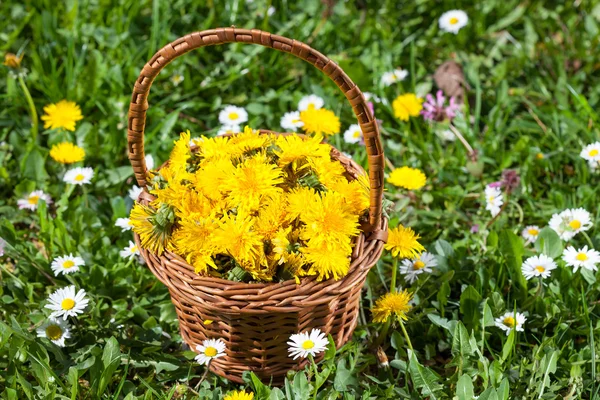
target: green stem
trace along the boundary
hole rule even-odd
[[[29,108],[29,112],[31,117],[32,123],[31,132],[34,143],[35,143],[37,139],[38,129],[38,118],[36,108],[31,95],[25,82],[22,76],[19,75],[18,80],[26,98]]]
[[[386,337],[390,327],[392,318],[390,317],[384,324],[383,328],[379,334],[373,346],[375,348],[379,347],[383,342]]]
[[[407,344],[410,350],[414,352],[414,347],[413,349],[412,343],[405,328],[403,321],[401,318],[398,318],[399,323],[402,331],[404,335],[407,342]]]
[[[392,272],[390,286],[390,293],[395,293],[396,291],[397,272],[398,268],[397,266],[398,262],[396,258],[394,258],[393,261]]]
[[[591,249],[594,249],[594,246],[592,241],[588,234],[584,231],[582,231],[582,233]]]
[[[313,399],[316,400],[317,398],[317,394],[319,387],[317,384],[317,382],[318,370],[315,362],[313,356],[309,354],[309,359],[311,363],[312,368],[314,372],[315,383],[313,393]]]

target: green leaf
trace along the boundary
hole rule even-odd
[[[516,332],[513,328],[507,337],[507,339],[503,346],[502,351],[502,361],[506,361],[512,352],[515,340],[515,336]]]
[[[455,327],[453,336],[452,347],[451,351],[453,356],[459,356],[463,358],[473,354],[474,351],[469,341],[469,335],[467,329],[461,321],[458,321]]]
[[[466,324],[473,325],[477,323],[479,318],[479,303],[482,298],[479,293],[473,286],[469,285],[462,293],[460,297],[460,310],[463,315],[463,319]]]
[[[294,397],[292,398],[299,400],[308,400],[310,396],[309,384],[305,374],[302,370],[294,376],[292,390]]]
[[[458,400],[472,400],[474,396],[474,389],[471,377],[469,375],[463,374],[458,380],[457,384],[456,395],[458,398]]]
[[[522,259],[524,252],[523,240],[520,238],[510,230],[505,229],[500,232],[500,251],[506,260],[508,266],[508,270],[512,280],[518,284],[521,288],[526,289],[527,287],[527,283],[521,271]]]
[[[498,388],[498,394],[499,400],[509,400],[509,393],[510,395],[509,387],[509,383],[507,378],[504,378]]]
[[[421,394],[424,396],[429,396],[430,400],[434,400],[438,399],[435,393],[441,391],[443,387],[439,382],[439,378],[435,374],[435,373],[428,368],[422,366],[419,362],[415,354],[412,350],[408,350],[409,354],[409,372],[412,380],[415,387],[421,389]]]
[[[479,396],[478,400],[499,400],[498,397],[498,395],[496,391],[493,387],[491,387],[486,390]]]
[[[544,227],[540,232],[535,243],[535,247],[538,253],[542,253],[552,258],[558,257],[562,254],[564,246],[562,241],[557,233],[549,227]]]
[[[550,385],[550,374],[556,372],[557,366],[557,361],[560,354],[560,350],[556,350],[551,353],[544,355],[540,363],[540,371],[542,372],[543,376],[538,390],[540,399],[544,392],[545,387]]]
[[[488,301],[487,297],[484,301],[483,310],[482,323],[484,327],[493,326],[495,325],[495,320],[491,309],[489,305],[488,306]]]
[[[102,356],[102,362],[103,368],[98,385],[97,394],[100,397],[104,392],[108,384],[113,377],[114,373],[120,364],[121,355],[118,342],[115,337],[110,337],[106,342]]]
[[[340,359],[337,364],[336,374],[334,380],[334,390],[341,392],[347,391],[349,386],[355,386],[358,382],[354,375],[352,370],[347,369],[345,359]]]

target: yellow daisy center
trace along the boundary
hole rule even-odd
[[[218,353],[217,349],[214,347],[207,347],[204,352],[204,354],[208,357],[215,357]]]
[[[84,180],[84,178],[85,178],[83,174],[79,174],[75,176],[74,180],[79,182],[80,181]]]
[[[40,198],[39,196],[30,196],[28,199],[29,204],[37,204]]]
[[[544,154],[542,153],[537,153],[536,155],[536,159],[540,160],[545,158]]]
[[[52,340],[57,340],[61,338],[63,334],[63,332],[61,328],[57,325],[48,325],[50,326],[46,327],[45,331],[47,338],[51,339]]]
[[[489,196],[488,199],[489,202],[493,202],[495,198],[495,196]]]
[[[302,122],[298,119],[294,119],[293,118],[292,123],[296,124],[300,122]]]
[[[599,150],[598,149],[594,149],[589,152],[589,156],[593,157],[599,154]]]
[[[535,270],[539,272],[539,273],[543,273],[546,269],[543,266],[539,265],[535,267]]]
[[[314,342],[310,340],[307,340],[302,343],[302,348],[305,350],[309,350],[313,348],[314,346]]]
[[[586,253],[585,253],[582,252],[577,254],[576,259],[579,261],[584,261],[588,260],[588,257]]]
[[[353,133],[353,137],[355,138],[359,138],[361,134],[361,132],[360,131],[356,131]]]
[[[133,246],[130,248],[130,252],[132,253],[135,253],[137,250],[137,246]]]
[[[569,225],[570,227],[575,230],[580,228],[581,226],[581,222],[578,220],[574,220],[569,223]]]
[[[64,299],[61,304],[61,308],[64,310],[70,310],[75,306],[75,302],[73,299],[67,298],[68,299]]]
[[[74,266],[75,264],[72,260],[68,260],[63,263],[63,268],[68,269]]]
[[[450,17],[449,23],[452,25],[454,25],[458,23],[459,22],[458,18],[454,17],[452,17],[451,19]]]
[[[419,270],[425,267],[425,263],[420,260],[419,260],[414,263],[413,267],[415,270]]]
[[[536,229],[532,228],[531,229],[527,229],[529,230],[527,231],[529,235],[533,236],[537,236],[539,233],[540,232]]]
[[[513,328],[515,325],[515,319],[511,316],[507,316],[509,317],[505,317],[503,321],[504,325],[509,326],[507,327]]]
[[[232,113],[229,113],[228,118],[231,120],[237,120],[239,117],[238,113],[234,112],[230,112]]]

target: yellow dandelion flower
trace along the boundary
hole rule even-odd
[[[76,122],[83,118],[80,107],[74,102],[62,100],[57,103],[48,105],[44,107],[45,114],[41,118],[44,122],[44,129],[52,129],[63,128],[69,131],[74,131],[75,129]]]
[[[421,237],[410,228],[407,228],[400,224],[398,227],[388,230],[388,240],[385,245],[385,249],[391,252],[392,256],[398,258],[413,258],[420,254],[420,253],[426,249],[417,241]]]
[[[244,391],[235,391],[229,393],[225,396],[223,400],[253,400],[254,398],[254,394],[252,393],[248,393]]]
[[[221,159],[214,159],[213,161],[204,163],[202,168],[196,172],[190,181],[195,188],[203,193],[208,197],[214,200],[219,199],[223,197],[225,181],[233,175],[236,169],[230,159],[223,158]]]
[[[250,209],[258,208],[263,198],[268,196],[275,195],[283,190],[276,185],[283,183],[282,170],[276,166],[265,162],[263,158],[259,157],[249,159],[238,165],[232,175],[224,181],[223,190],[229,192],[228,197],[232,205]]]
[[[189,130],[185,132],[181,132],[179,139],[174,142],[174,147],[170,155],[169,168],[177,179],[187,179],[191,176],[187,171],[187,164],[188,160],[191,156],[191,153],[189,144],[191,135]]]
[[[177,228],[173,234],[173,243],[178,254],[185,256],[188,263],[194,267],[196,273],[206,273],[209,267],[217,269],[212,257],[216,252],[216,247],[212,240],[213,234],[219,227],[218,223],[211,218],[206,218],[201,215],[194,213],[182,215]]]
[[[203,137],[199,140],[195,142],[199,147],[198,154],[203,160],[202,165],[217,159],[229,159],[241,156],[244,151],[240,152],[240,148],[236,146],[232,146],[230,142],[231,138],[226,136],[217,136],[219,137],[209,138]]]
[[[309,207],[316,201],[316,193],[314,189],[307,187],[299,187],[294,189],[289,192],[287,197],[288,205],[287,209],[288,215],[288,220],[293,220],[297,218]]]
[[[410,117],[415,117],[419,115],[423,107],[422,108],[423,99],[418,97],[414,93],[409,93],[398,96],[393,102],[392,106],[394,111],[394,115],[399,119],[403,121],[408,121]]]
[[[341,179],[332,183],[328,187],[328,189],[340,193],[343,197],[348,205],[352,213],[360,215],[370,206],[370,197],[368,183],[365,189],[364,182],[364,178],[360,180],[354,180],[349,182],[345,179]],[[360,176],[365,178],[365,174]]]
[[[274,237],[271,241],[273,247],[272,251],[274,260],[280,265],[287,264],[289,270],[295,272],[304,262],[302,254],[298,252],[299,248],[299,244],[298,243],[299,239],[297,231],[294,231],[291,226],[286,228],[282,228],[277,231]]]
[[[20,68],[20,65],[23,58],[23,53],[19,56],[16,55],[12,53],[6,53],[3,65],[13,69],[16,69]]]
[[[321,143],[321,137],[317,136],[308,138],[304,138],[296,135],[288,135],[286,136],[278,136],[274,144],[279,148],[273,152],[279,157],[278,162],[279,166],[284,166],[294,162],[305,160],[309,157],[314,158],[324,157],[329,157],[331,149],[330,146]]]
[[[348,272],[350,264],[350,255],[351,253],[349,240],[346,246],[338,246],[330,247],[324,244],[314,246],[309,243],[307,247],[300,248],[307,262],[311,265],[306,275],[317,275],[318,280],[328,279],[332,277],[336,280],[346,275]]]
[[[412,294],[405,290],[397,293],[388,293],[377,300],[372,310],[373,318],[373,322],[380,323],[386,322],[394,314],[398,319],[407,320],[406,312],[409,312],[412,307],[409,303],[412,298]]]
[[[163,204],[159,206],[155,201],[152,208],[136,203],[130,213],[130,223],[134,232],[139,234],[142,248],[147,249],[160,256],[165,250],[172,250],[173,246],[170,239],[171,230],[173,225],[175,216],[172,210],[166,205]]]
[[[426,176],[421,170],[403,166],[403,167],[395,169],[391,172],[387,180],[390,183],[398,187],[401,187],[410,190],[417,190],[422,188],[426,183]]]
[[[340,129],[340,119],[331,111],[323,108],[317,109],[310,107],[306,110],[301,112],[300,117],[303,123],[302,129],[309,134],[330,136],[339,133]]]
[[[260,209],[256,219],[255,228],[256,232],[265,239],[269,239],[273,238],[286,219],[287,215],[287,201],[285,196],[280,193],[267,197],[264,202],[264,206]]]
[[[51,158],[60,163],[65,164],[69,164],[77,162],[83,161],[85,157],[85,153],[84,149],[74,144],[67,142],[62,142],[62,143],[53,145],[50,150],[50,154]]]
[[[261,237],[254,230],[255,220],[246,213],[241,212],[236,215],[226,215],[221,219],[219,228],[214,233],[213,241],[221,253],[228,254],[236,260],[240,264],[251,262],[256,259],[260,258],[260,255],[263,250],[263,242]]]
[[[237,147],[237,152],[242,153],[248,152],[253,150],[260,149],[266,147],[271,140],[270,135],[264,134],[260,134],[258,130],[254,130],[248,126],[246,126],[243,133],[238,134],[231,137],[229,142],[231,146]]]
[[[327,187],[334,185],[334,183],[342,179],[346,180],[343,174],[346,172],[345,168],[339,161],[326,158],[320,158],[310,157],[308,160],[308,164],[318,177],[319,182]]]

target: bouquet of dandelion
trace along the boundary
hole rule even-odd
[[[150,175],[149,192],[156,198],[149,205],[135,204],[130,219],[134,230],[140,237],[141,246],[160,256],[165,251],[173,252],[185,258],[198,274],[245,282],[266,282],[313,276],[320,280],[332,278],[339,279],[348,273],[354,238],[358,235],[361,217],[366,216],[369,205],[369,181],[364,174],[351,175],[336,156],[339,152],[322,141],[322,136],[307,137],[302,135],[263,133],[246,127],[242,134],[190,139],[190,132],[182,133],[165,165]]]

